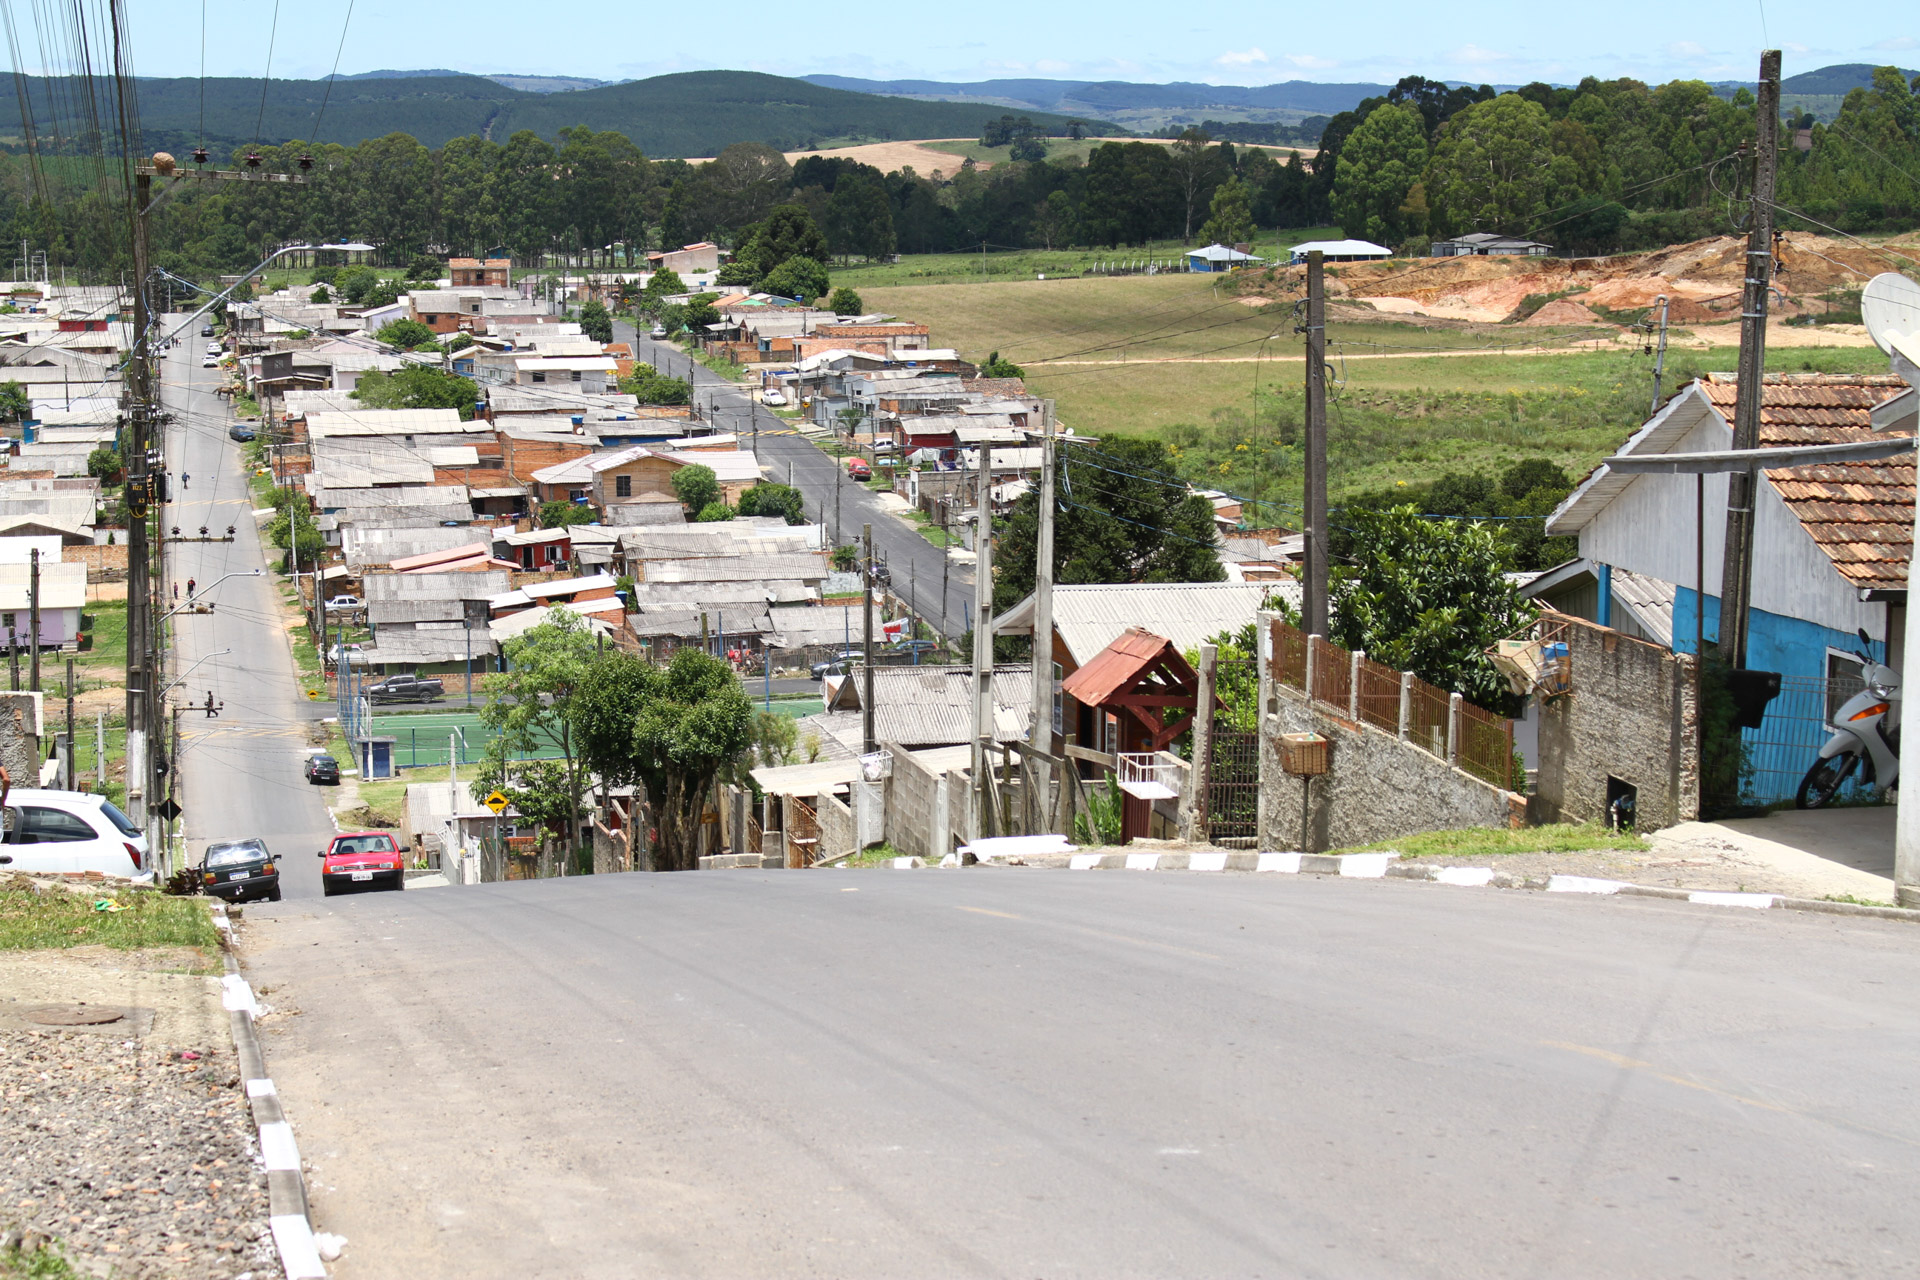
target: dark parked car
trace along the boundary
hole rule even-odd
[[[370,685],[364,691],[369,700],[376,703],[417,702],[426,703],[436,701],[444,697],[444,687],[440,679],[410,675],[394,675]]]
[[[256,837],[242,840],[209,844],[205,852],[202,868],[202,887],[207,894],[238,903],[252,896],[272,901],[280,901],[281,893],[277,864],[263,841]]]
[[[849,648],[839,652],[830,659],[813,665],[810,670],[813,678],[818,679],[831,675],[845,674],[851,666],[860,662],[864,656],[862,650]]]
[[[930,655],[938,652],[942,647],[939,641],[928,639],[903,639],[890,646],[888,652],[898,656],[907,662],[924,661]]]
[[[236,424],[229,428],[228,434],[231,440],[244,443],[253,441],[256,437],[256,433],[252,428],[242,424]]]
[[[214,336],[215,332],[214,326],[210,324],[202,326],[199,334],[203,337],[210,338]]]
[[[309,758],[305,767],[305,775],[310,784],[338,785],[340,781],[339,763],[332,757],[327,755],[316,755]]]

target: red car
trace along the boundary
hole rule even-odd
[[[846,466],[847,473],[850,478],[859,481],[866,481],[871,479],[872,475],[871,467],[864,459],[856,457],[848,460]]]
[[[382,883],[395,890],[403,890],[405,886],[404,854],[393,835],[386,831],[343,833],[335,837],[328,848],[319,855],[323,860],[322,874],[323,892],[327,896],[365,884]]]

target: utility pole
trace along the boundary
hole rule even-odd
[[[30,552],[29,617],[31,665],[30,670],[30,689],[36,693],[42,690],[40,654],[40,550],[34,547]]]
[[[1305,535],[1303,617],[1306,634],[1327,635],[1328,613],[1327,499],[1324,256],[1317,250],[1308,253],[1305,375],[1306,426],[1305,431],[1304,506]]]
[[[871,523],[865,523],[863,527],[863,669],[862,714],[864,754],[871,754],[878,750],[874,727],[874,672],[873,599],[874,565]]]
[[[1042,425],[1040,483],[1035,569],[1035,598],[1031,651],[1032,673],[1032,703],[1030,723],[1030,743],[1036,749],[1052,755],[1053,712],[1054,707],[1052,597],[1054,567],[1056,462],[1055,458],[1054,401],[1042,401]]]
[[[127,442],[128,580],[126,725],[127,729],[126,781],[129,816],[138,825],[149,828],[153,754],[150,748],[149,710],[158,681],[151,665],[151,593],[148,521],[156,487],[149,468],[149,430],[153,403],[149,339],[153,318],[149,309],[148,278],[151,269],[147,214],[152,201],[152,179],[148,173],[135,173],[133,245],[133,343],[128,366],[128,409],[124,424]],[[150,838],[150,848],[158,849],[157,841]]]
[[[70,791],[76,789],[76,773],[75,764],[77,753],[75,733],[75,659],[69,656],[66,660],[66,679],[65,683],[66,719],[65,746],[62,762],[63,788]]]
[[[1745,452],[1758,446],[1763,388],[1766,330],[1772,257],[1773,205],[1777,168],[1781,52],[1768,49],[1761,54],[1750,231],[1746,253],[1736,405],[1732,448]],[[1745,668],[1754,540],[1755,472],[1752,467],[1729,473],[1719,641],[1722,656],[1732,669]]]
[[[1667,347],[1669,303],[1668,295],[1659,295],[1658,300],[1660,308],[1659,330],[1655,369],[1653,375],[1653,386],[1649,417],[1659,412],[1665,352]]]
[[[991,470],[991,445],[983,442],[978,449],[979,482],[976,522],[973,664],[972,778],[978,836],[992,835],[988,780],[990,764],[988,748],[994,727],[991,685],[993,659],[992,643],[991,510],[990,480]]]

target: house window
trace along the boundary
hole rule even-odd
[[[536,384],[543,384],[546,380],[546,374],[542,371],[534,371],[531,375],[532,382]]]
[[[546,548],[546,558],[548,564],[554,564],[561,563],[563,559],[560,546],[556,544],[549,544]]]
[[[622,474],[615,477],[615,496],[624,498],[632,496],[632,476],[627,474]]]
[[[1826,719],[1831,722],[1843,704],[1864,688],[1864,668],[1855,654],[1831,648],[1827,650],[1826,675]]]
[[[582,375],[581,371],[576,370],[571,372],[571,381],[576,382],[580,382],[582,379]]]
[[[13,612],[0,613],[0,626],[3,626],[10,631],[16,628],[16,614]]]

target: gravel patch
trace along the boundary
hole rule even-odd
[[[210,1280],[217,1277],[270,1276],[279,1272],[268,1224],[268,1195],[231,1043],[181,1050],[146,1041],[50,1031],[0,1031],[0,1227],[59,1239],[79,1274],[123,1280]]]

